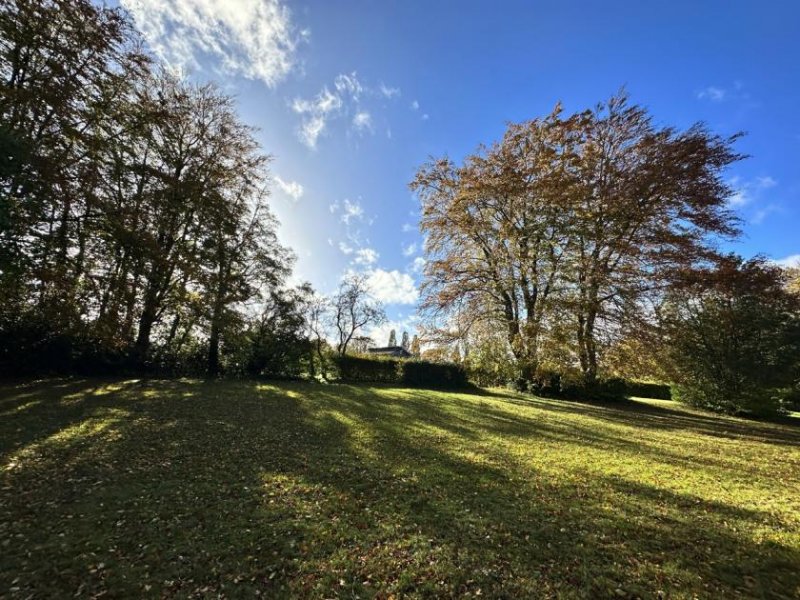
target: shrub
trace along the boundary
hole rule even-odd
[[[672,391],[670,385],[661,383],[637,381],[626,381],[626,395],[653,399],[672,400]]]
[[[350,382],[365,382],[400,383],[399,360],[388,358],[366,357],[350,355],[334,355],[332,362],[338,373],[338,378],[343,381]]]
[[[336,355],[332,361],[337,371],[339,380],[349,382],[368,382],[387,383],[411,387],[434,388],[462,388],[469,385],[466,372],[461,366],[453,364],[432,362],[417,360],[408,360],[347,355]]]
[[[561,371],[550,369],[539,369],[532,380],[528,381],[520,379],[514,381],[512,387],[520,391],[526,391],[544,397],[584,400],[614,401],[624,399],[630,396],[637,396],[660,399],[671,399],[670,385],[646,382],[630,381],[617,377],[602,378],[590,385],[586,383],[581,373],[574,370]]]
[[[468,380],[466,371],[462,366],[448,363],[436,363],[415,360],[400,362],[401,378],[401,384],[413,387],[440,388],[462,388],[468,386]]]

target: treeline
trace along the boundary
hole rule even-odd
[[[0,6],[0,363],[7,373],[59,371],[90,372],[128,368],[219,373],[224,367],[281,373],[308,345],[302,308],[311,289],[288,290],[284,285],[293,255],[277,242],[275,221],[267,205],[269,157],[262,153],[251,128],[240,121],[232,99],[210,85],[194,85],[166,71],[143,50],[140,38],[125,12],[84,0],[4,0]]]
[[[761,259],[746,261],[719,252],[719,242],[739,236],[739,222],[727,203],[734,192],[723,178],[726,168],[743,158],[733,149],[738,136],[723,138],[699,124],[685,130],[656,126],[648,112],[621,93],[593,109],[566,116],[559,107],[545,117],[509,126],[502,139],[457,163],[447,158],[435,159],[420,168],[411,186],[421,199],[427,261],[422,302],[430,320],[428,338],[454,346],[474,377],[484,383],[511,381],[519,388],[565,395],[606,397],[616,389],[615,377],[647,377],[676,382],[684,399],[729,412],[775,410],[788,395],[800,372],[800,324],[797,296],[788,289],[787,273]]]

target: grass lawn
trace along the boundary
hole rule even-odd
[[[800,427],[759,423],[713,417],[663,401],[640,401],[611,407],[543,400],[503,391],[464,394],[347,385],[107,381],[88,380],[0,386],[0,597],[293,597],[327,598],[482,597],[497,598],[800,598]]]

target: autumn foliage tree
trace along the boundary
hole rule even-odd
[[[702,407],[730,413],[775,413],[781,406],[781,401],[792,394],[792,387],[800,378],[800,298],[786,287],[787,273],[761,259],[745,261],[731,256],[717,269],[690,274],[685,282],[669,295],[662,310],[667,354],[673,380],[677,383],[683,400]]]
[[[623,333],[626,326],[647,310],[646,295],[668,288],[677,272],[716,261],[715,243],[719,237],[737,235],[737,222],[725,203],[732,192],[723,179],[723,170],[741,157],[731,148],[737,137],[721,138],[698,124],[684,131],[655,126],[645,108],[630,104],[624,92],[590,110],[564,117],[559,106],[547,117],[509,126],[502,140],[467,157],[461,166],[446,158],[436,159],[421,167],[411,185],[422,202],[421,228],[427,240],[423,308],[438,315],[466,309],[478,319],[501,326],[523,377],[530,378],[542,362],[544,350],[565,325],[570,329],[568,368],[578,367],[587,386],[597,380],[603,346]]]
[[[224,368],[226,344],[247,328],[258,312],[253,307],[274,300],[291,266],[290,254],[276,241],[276,222],[268,209],[268,156],[262,152],[251,128],[242,123],[230,98],[211,85],[197,85],[165,72],[145,50],[127,12],[86,0],[3,0],[0,4],[0,330],[0,366],[9,369],[144,368],[174,367],[190,356],[194,367],[215,374]]]

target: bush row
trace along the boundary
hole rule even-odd
[[[386,358],[365,357],[348,355],[342,356],[337,355],[333,359],[333,363],[338,373],[338,378],[345,382],[368,382],[387,383],[412,387],[439,388],[463,388],[469,385],[466,372],[461,366],[453,364],[435,363],[426,361]]]
[[[626,380],[618,377],[601,378],[588,385],[578,373],[563,373],[555,371],[542,370],[532,380],[518,379],[512,386],[519,391],[525,391],[545,397],[609,401],[622,400],[632,396],[670,400],[672,397],[670,385]]]

